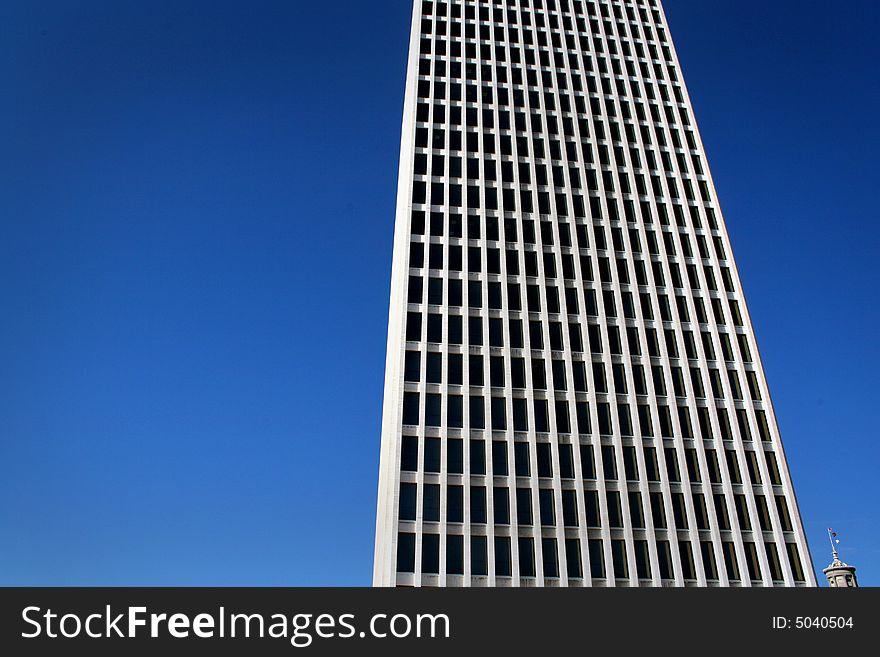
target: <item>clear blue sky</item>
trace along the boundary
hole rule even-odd
[[[371,571],[394,197],[409,15],[409,0],[366,2],[39,2],[6,0],[0,11],[0,585],[368,585]],[[820,568],[829,562],[825,526],[841,529],[845,558],[857,565],[864,584],[880,584],[877,388],[878,123],[878,2],[863,0],[833,6],[819,0],[667,0],[667,8],[734,242],[815,560]]]

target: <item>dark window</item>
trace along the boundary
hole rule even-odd
[[[545,577],[559,577],[557,541],[553,538],[542,538],[543,568]]]
[[[495,536],[495,560],[496,576],[511,577],[511,545],[509,537],[501,537]]]
[[[507,442],[501,441],[493,441],[492,446],[492,454],[493,474],[496,476],[508,476]]]
[[[438,438],[426,438],[424,449],[424,466],[425,472],[439,473],[441,468],[441,440]]]
[[[464,522],[464,490],[462,486],[458,485],[449,485],[447,491],[447,521],[453,523],[460,523]]]
[[[559,445],[560,476],[564,479],[571,479],[575,478],[575,474],[574,465],[572,445],[568,444]]]
[[[471,490],[470,506],[471,522],[478,524],[485,524],[487,521],[487,505],[486,488],[481,486],[473,486]]]
[[[581,445],[580,448],[582,475],[582,479],[595,479],[596,477],[595,465],[592,446],[590,445]]]
[[[447,556],[447,574],[460,575],[464,573],[464,555],[463,536],[459,535],[448,535],[446,544]]]
[[[443,316],[439,314],[429,314],[427,324],[427,341],[433,343],[441,343],[443,340],[442,336],[443,330]]]
[[[668,541],[657,541],[657,549],[660,577],[663,579],[673,579],[674,577],[670,545]]]
[[[546,526],[551,526],[555,525],[555,507],[553,491],[552,489],[539,489],[539,508],[541,525]]]
[[[585,491],[584,495],[585,499],[585,512],[587,524],[588,527],[601,527],[601,521],[598,495],[598,491]]]
[[[422,510],[423,516],[423,520],[427,522],[439,522],[440,518],[440,486],[435,484],[426,484],[423,488],[423,506]]]
[[[553,476],[552,465],[552,449],[550,443],[538,443],[536,447],[537,451],[537,458],[538,476],[548,478]]]
[[[535,423],[535,430],[538,432],[549,432],[549,419],[548,404],[547,400],[536,399],[534,403]]]
[[[514,443],[515,471],[516,476],[525,477],[530,476],[529,443],[519,442]]]
[[[518,537],[520,575],[523,577],[535,577],[535,571],[534,542],[532,538],[526,537]]]
[[[397,565],[397,571],[402,572],[415,572],[415,534],[407,533],[398,533],[398,540]]]
[[[617,472],[616,457],[614,447],[605,445],[601,449],[602,453],[604,478],[610,480],[617,479]]]
[[[491,399],[492,431],[504,430],[507,428],[506,423],[506,410],[505,399],[500,397],[496,397]]]
[[[470,470],[472,475],[482,475],[486,474],[486,454],[485,441],[478,439],[470,439]]]
[[[605,578],[605,565],[603,543],[602,539],[590,539],[588,543],[591,576],[594,578]]]
[[[497,356],[492,356],[490,359],[490,385],[493,387],[498,387],[503,388],[505,385],[505,374],[504,361],[503,357]]]
[[[611,541],[614,576],[617,579],[628,579],[629,573],[625,547],[625,541],[621,540],[613,540]]]
[[[419,425],[419,393],[413,392],[404,392],[403,409],[403,416],[402,421],[404,425]]]
[[[418,467],[418,438],[411,436],[403,436],[401,448],[401,471],[417,471]]]
[[[422,572],[429,574],[439,574],[439,559],[440,537],[436,534],[424,534],[422,540]]]
[[[447,469],[449,473],[456,474],[464,474],[463,466],[464,462],[463,455],[463,441],[460,439],[449,439],[447,442]]]
[[[521,525],[531,525],[533,521],[531,501],[531,490],[528,488],[516,488],[516,501],[517,523]]]
[[[486,536],[471,536],[471,571],[473,575],[484,576],[488,575],[488,563],[487,540]]]
[[[425,422],[426,426],[438,427],[442,425],[441,402],[441,394],[425,394]]]
[[[414,351],[407,351],[405,355],[404,376],[404,380],[410,382],[420,382],[420,370],[421,356],[420,352]]]
[[[470,429],[485,429],[485,404],[483,396],[477,396],[471,395],[469,402],[469,411]]]
[[[429,278],[428,287],[428,303],[431,305],[443,305],[443,279],[431,277],[433,278]]]
[[[580,542],[578,539],[565,539],[565,546],[567,573],[569,578],[581,578],[583,575],[582,568]]]
[[[417,502],[417,485],[409,483],[400,483],[400,490],[399,515],[401,520],[408,520],[412,521],[416,520]]]
[[[420,313],[407,312],[406,337],[407,341],[417,342],[421,340],[421,321],[422,317]]]
[[[508,494],[508,489],[505,487],[495,487],[493,493],[493,509],[494,523],[504,525],[510,524],[510,506]]]
[[[450,385],[462,385],[463,381],[463,375],[462,354],[449,354],[448,359],[448,381]]]
[[[426,364],[426,382],[438,384],[442,383],[442,354],[433,352],[429,352],[427,355]]]

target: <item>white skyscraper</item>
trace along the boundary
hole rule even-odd
[[[815,578],[745,299],[692,109],[659,0],[416,0],[414,9],[403,122],[389,322],[374,575],[377,586],[814,586]]]

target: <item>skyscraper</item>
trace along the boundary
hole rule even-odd
[[[812,586],[816,582],[737,268],[660,0],[415,0],[403,121],[388,338],[374,577],[374,585],[394,586]]]

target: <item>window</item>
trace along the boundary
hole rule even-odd
[[[655,528],[667,528],[667,522],[663,494],[659,492],[651,492],[649,497],[653,522]]]
[[[427,354],[426,367],[426,382],[434,384],[442,384],[442,354],[431,352]]]
[[[777,509],[779,516],[781,527],[783,531],[793,531],[793,527],[786,500],[783,495],[776,495],[775,498]]]
[[[635,540],[635,551],[637,576],[641,579],[649,579],[652,577],[648,547],[647,541],[641,540]]]
[[[415,392],[405,392],[403,395],[403,424],[419,425],[419,393]]]
[[[541,526],[555,526],[555,507],[553,489],[542,489],[539,490],[539,506]]]
[[[631,446],[623,446],[623,452],[624,468],[626,479],[630,481],[634,481],[639,479],[638,472],[638,466],[635,448]]]
[[[549,432],[549,419],[548,404],[547,400],[539,399],[534,400],[535,428],[535,432]]]
[[[493,491],[493,515],[495,524],[506,525],[510,525],[510,507],[508,491],[507,487],[495,487]]]
[[[596,479],[595,465],[593,455],[593,450],[591,445],[581,445],[580,450],[582,474],[582,479]]]
[[[613,480],[617,479],[617,471],[615,451],[613,446],[606,446],[602,446],[603,471],[605,480]]]
[[[575,477],[572,445],[568,444],[559,445],[560,476],[564,479],[574,479]]]
[[[528,431],[528,423],[527,400],[520,398],[516,398],[512,399],[513,411],[514,430],[520,432]]]
[[[556,538],[542,538],[542,545],[543,567],[545,577],[558,577],[559,575],[557,544]]]
[[[493,474],[496,476],[508,476],[508,471],[507,448],[507,443],[503,441],[493,441],[492,446],[492,464]]]
[[[701,541],[700,545],[705,574],[707,580],[718,580],[718,573],[715,558],[715,553],[713,545],[711,541]]]
[[[423,506],[422,511],[424,522],[439,522],[440,518],[440,486],[435,484],[426,484],[423,489]]]
[[[398,540],[397,565],[397,572],[415,572],[415,534],[411,533],[398,533]]]
[[[438,427],[442,425],[442,415],[441,411],[442,397],[440,394],[429,394],[431,393],[425,395],[425,426]]]
[[[603,543],[602,539],[590,539],[588,543],[591,576],[594,578],[605,578],[605,565]]]
[[[506,430],[507,426],[506,419],[506,412],[505,399],[501,397],[493,397],[491,401],[492,430],[495,431]]]
[[[531,490],[528,488],[516,488],[516,501],[517,523],[520,525],[524,525],[528,526],[533,524],[533,519],[531,501]]]
[[[754,542],[745,542],[744,545],[746,556],[746,562],[750,580],[761,580],[762,578],[757,549]]]
[[[670,545],[668,541],[657,541],[656,545],[657,549],[659,570],[660,577],[663,579],[673,579],[674,575]]]
[[[417,488],[416,484],[406,483],[400,483],[399,520],[416,521],[416,514]]]
[[[775,581],[781,581],[784,579],[777,549],[775,543],[765,543],[765,551],[770,570],[771,578]]]
[[[549,478],[553,476],[552,465],[552,446],[548,443],[538,443],[536,447],[537,451],[537,455],[538,477]]]
[[[635,491],[630,491],[628,495],[631,523],[634,528],[645,528],[645,520],[640,493]]]
[[[788,555],[789,561],[794,577],[797,582],[804,582],[805,578],[799,555],[799,553],[797,545],[793,543],[786,543],[786,550]]]
[[[470,492],[470,518],[472,523],[477,524],[485,524],[487,520],[486,488],[482,486],[473,486]]]
[[[529,537],[519,537],[518,539],[520,576],[525,577],[535,577],[535,566],[534,543],[533,539]]]
[[[512,573],[511,564],[511,546],[509,537],[503,537],[495,536],[495,567],[496,575],[502,577],[510,577]]]
[[[485,429],[485,402],[483,397],[478,395],[471,395],[469,401],[469,413],[470,429]]]
[[[567,572],[569,578],[581,578],[583,575],[581,560],[581,554],[580,541],[577,539],[565,539],[566,564]]]
[[[440,472],[440,438],[426,438],[425,441],[424,467],[426,472]]]
[[[428,304],[433,305],[443,305],[443,279],[434,277],[430,277],[428,283]]]
[[[442,343],[443,339],[443,316],[439,314],[428,314],[427,331],[427,341],[430,343]]]
[[[596,528],[601,527],[601,522],[599,506],[598,491],[585,491],[584,495],[585,501],[585,511],[587,526]]]
[[[621,503],[620,493],[616,491],[607,491],[608,516],[609,526],[613,528],[623,528],[623,517]]]
[[[472,475],[486,475],[486,454],[485,441],[478,439],[470,439],[470,469]]]
[[[463,359],[461,354],[449,354],[448,359],[448,383],[451,385],[463,385]]]
[[[417,351],[407,351],[405,355],[404,376],[404,380],[408,382],[420,382],[420,375],[421,353]]]
[[[401,471],[418,471],[418,438],[411,436],[403,436],[401,444]]]
[[[468,356],[469,378],[469,384],[472,386],[480,386],[484,385],[484,380],[483,357],[477,354],[471,354]]]
[[[439,574],[440,558],[439,560],[440,536],[437,534],[424,534],[422,538],[422,572],[428,574]]]
[[[625,541],[621,540],[611,540],[612,552],[612,557],[614,572],[615,579],[628,579],[629,573],[625,545]]]
[[[447,472],[454,474],[464,474],[463,466],[464,462],[463,453],[463,441],[460,439],[451,439],[447,440]]]
[[[458,485],[450,485],[447,489],[447,522],[454,523],[464,523],[464,490],[462,486]]]
[[[529,447],[528,443],[522,442],[515,442],[514,447],[515,475],[519,477],[526,477],[530,476],[530,470]]]
[[[487,540],[486,536],[477,536],[475,535],[471,537],[471,574],[477,576],[484,576],[488,575],[488,563]]]

